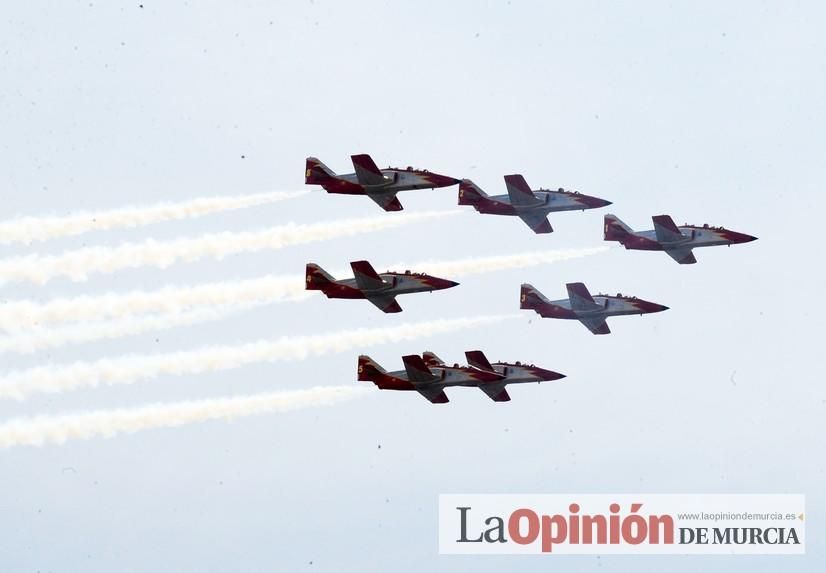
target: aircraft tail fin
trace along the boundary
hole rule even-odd
[[[305,180],[305,184],[322,184],[329,181],[335,177],[335,172],[334,172],[318,159],[314,157],[306,157]]]
[[[367,355],[360,355],[358,359],[358,381],[374,381],[378,374],[383,374],[387,371],[380,366],[380,365]]]
[[[633,234],[633,230],[614,215],[610,214],[606,214],[604,217],[604,240],[609,241],[617,241],[621,242],[627,237]]]
[[[535,309],[545,303],[547,299],[541,292],[531,285],[526,283],[521,284],[520,303],[520,309]]]
[[[485,192],[469,179],[463,179],[460,183],[459,187],[458,204],[461,205],[474,205],[485,200],[489,197]]]
[[[318,265],[314,263],[309,263],[306,265],[305,278],[305,290],[318,290],[325,291],[328,286],[332,285],[335,281],[334,277],[325,271]]]

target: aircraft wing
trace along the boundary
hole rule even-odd
[[[536,197],[526,182],[522,175],[514,174],[516,175],[506,175],[504,178],[511,204],[517,206],[532,206],[541,204],[542,200]]]
[[[355,261],[350,263],[351,269],[353,270],[355,279],[359,289],[368,291],[380,289],[389,285],[379,275],[374,269],[368,261],[363,260],[361,261]]]
[[[602,317],[582,317],[578,319],[584,325],[594,334],[609,334],[610,330],[604,318]]]
[[[529,211],[525,212],[518,212],[518,216],[537,234],[551,233],[553,230],[551,225],[547,218],[546,213],[539,211]]]
[[[421,388],[417,388],[418,392],[432,403],[436,404],[450,402],[442,387],[438,386],[426,386]]]
[[[665,250],[666,254],[667,254],[680,264],[693,264],[697,262],[691,248],[685,247],[686,248],[671,249]]]
[[[587,288],[583,283],[568,283],[566,287],[571,305],[572,309],[576,311],[582,311],[595,310],[601,308],[594,300]]]
[[[377,166],[370,156],[365,154],[351,156],[357,178],[360,184],[370,186],[386,184],[388,181]]]
[[[440,366],[445,364],[444,361],[432,352],[427,351],[422,354],[423,360],[427,366]]]
[[[395,192],[389,192],[371,193],[367,192],[366,195],[386,211],[399,211],[403,210],[403,207],[397,198]]]
[[[666,215],[661,215],[652,217],[655,229],[657,240],[662,243],[671,243],[680,241],[684,239],[683,235],[670,216]]]
[[[503,402],[510,401],[511,399],[503,384],[483,384],[478,387],[495,402]]]
[[[402,357],[408,380],[416,386],[433,382],[439,379],[428,367],[420,356],[416,355],[407,355]]]
[[[395,295],[389,294],[379,294],[375,295],[365,295],[365,298],[385,313],[397,313],[402,312],[402,309],[395,299]]]
[[[490,363],[489,361],[482,351],[478,350],[466,351],[465,355],[469,365],[483,371],[499,374]]]

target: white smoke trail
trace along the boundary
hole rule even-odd
[[[309,224],[289,224],[269,229],[247,232],[225,232],[167,241],[148,240],[141,243],[127,243],[114,247],[103,246],[83,248],[58,255],[42,256],[32,255],[4,260],[0,260],[0,281],[27,281],[43,284],[58,276],[64,276],[76,281],[85,281],[89,273],[111,273],[123,269],[149,266],[164,268],[181,261],[190,262],[208,257],[219,259],[231,254],[279,249],[289,246],[367,233],[456,214],[460,211],[437,211],[419,213],[386,215],[377,217],[343,220]]]
[[[144,333],[220,320],[257,306],[254,302],[227,306],[209,307],[189,311],[168,313],[155,316],[139,317],[131,317],[109,321],[75,324],[58,327],[38,328],[7,337],[0,338],[0,354],[5,353],[30,354],[45,349],[58,347],[68,344],[80,344],[103,339],[111,339],[137,335]]]
[[[305,290],[303,275],[281,277],[269,276],[252,279],[214,282],[195,286],[170,286],[154,291],[138,291],[53,299],[45,303],[39,303],[29,300],[9,301],[0,306],[0,329],[10,332],[19,332],[23,329],[39,328],[51,324],[74,321],[113,319],[117,320],[148,313],[174,314],[205,306],[222,306],[255,304],[288,300],[303,300],[315,294]]]
[[[202,306],[224,306],[238,304],[261,304],[286,300],[302,300],[317,295],[306,291],[303,276],[268,276],[258,278],[217,282],[194,286],[171,286],[155,291],[140,291],[56,299],[43,303],[28,300],[8,301],[0,307],[0,329],[10,332],[68,321],[115,319],[146,313],[178,313]],[[453,260],[398,264],[386,268],[397,271],[407,269],[428,272],[445,278],[553,263],[605,252],[606,247],[555,250]],[[344,276],[344,271],[333,271],[336,277]]]
[[[107,437],[150,429],[175,427],[217,419],[226,419],[271,413],[278,413],[311,407],[332,405],[364,395],[371,390],[362,387],[344,386],[314,387],[307,390],[275,392],[174,403],[160,403],[141,407],[94,411],[73,414],[12,419],[0,425],[0,449],[16,446],[41,446],[48,443],[61,444],[68,440]]]
[[[310,192],[306,190],[290,192],[272,192],[253,194],[234,197],[230,196],[201,198],[175,203],[171,202],[145,206],[131,206],[108,210],[73,213],[65,216],[27,216],[0,222],[0,244],[41,242],[56,238],[79,235],[87,232],[94,231],[130,228],[168,221],[193,218],[215,213],[252,207],[298,197]]]
[[[82,387],[96,387],[102,385],[129,384],[162,376],[194,374],[210,371],[223,371],[254,363],[303,360],[309,357],[373,345],[415,339],[469,328],[482,327],[508,319],[519,318],[521,315],[491,315],[472,318],[446,319],[379,328],[346,330],[325,334],[264,340],[242,345],[210,346],[194,350],[152,355],[132,355],[89,362],[78,362],[64,366],[44,366],[11,372],[0,378],[0,398],[22,399],[33,393],[55,393]]]

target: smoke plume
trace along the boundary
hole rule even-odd
[[[217,419],[226,419],[271,413],[277,413],[318,406],[329,406],[364,395],[369,389],[351,386],[314,387],[307,390],[276,392],[175,403],[162,403],[140,407],[94,411],[74,414],[13,419],[0,424],[0,448],[27,445],[62,444],[68,440],[107,437],[149,429],[175,427]]]

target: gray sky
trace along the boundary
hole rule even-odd
[[[411,164],[474,181],[490,193],[504,193],[501,175],[520,171],[533,186],[574,188],[615,202],[606,210],[552,215],[553,235],[535,236],[516,220],[467,212],[457,218],[297,248],[92,277],[87,283],[12,284],[1,287],[3,299],[39,299],[300,272],[309,259],[332,269],[364,257],[381,267],[391,262],[600,245],[602,214],[612,211],[635,229],[650,228],[650,215],[669,212],[677,222],[720,224],[761,238],[753,244],[696,251],[699,265],[678,266],[662,253],[613,251],[556,265],[466,277],[458,289],[401,299],[403,315],[382,315],[366,303],[315,299],[299,304],[275,304],[216,323],[2,359],[3,371],[134,353],[151,353],[364,326],[515,311],[519,283],[529,281],[551,298],[562,298],[566,282],[583,281],[594,291],[631,293],[672,307],[665,314],[614,319],[610,336],[596,337],[573,322],[542,320],[529,313],[502,326],[365,349],[386,367],[401,367],[400,355],[431,349],[447,360],[459,360],[464,350],[481,347],[491,358],[528,360],[569,375],[563,382],[513,388],[511,404],[493,404],[478,390],[454,389],[447,407],[434,407],[415,394],[380,392],[344,405],[49,446],[1,450],[0,565],[4,571],[289,571],[616,570],[823,570],[826,561],[823,348],[823,194],[826,115],[826,10],[821,3],[741,2],[714,3],[408,2],[143,2],[29,2],[6,7],[0,20],[0,214],[4,218],[303,187],[304,156],[317,155],[334,170],[348,172],[350,153],[371,153],[380,166]],[[806,493],[809,555],[799,558],[462,558],[437,555],[437,497],[448,492]],[[230,371],[0,403],[1,418],[335,384],[355,384],[356,350],[306,362],[256,365]],[[0,246],[0,256],[58,253],[75,247],[382,214],[370,200],[316,193],[292,201],[189,221],[54,241],[29,248]],[[401,194],[407,212],[452,208],[456,188]]]

